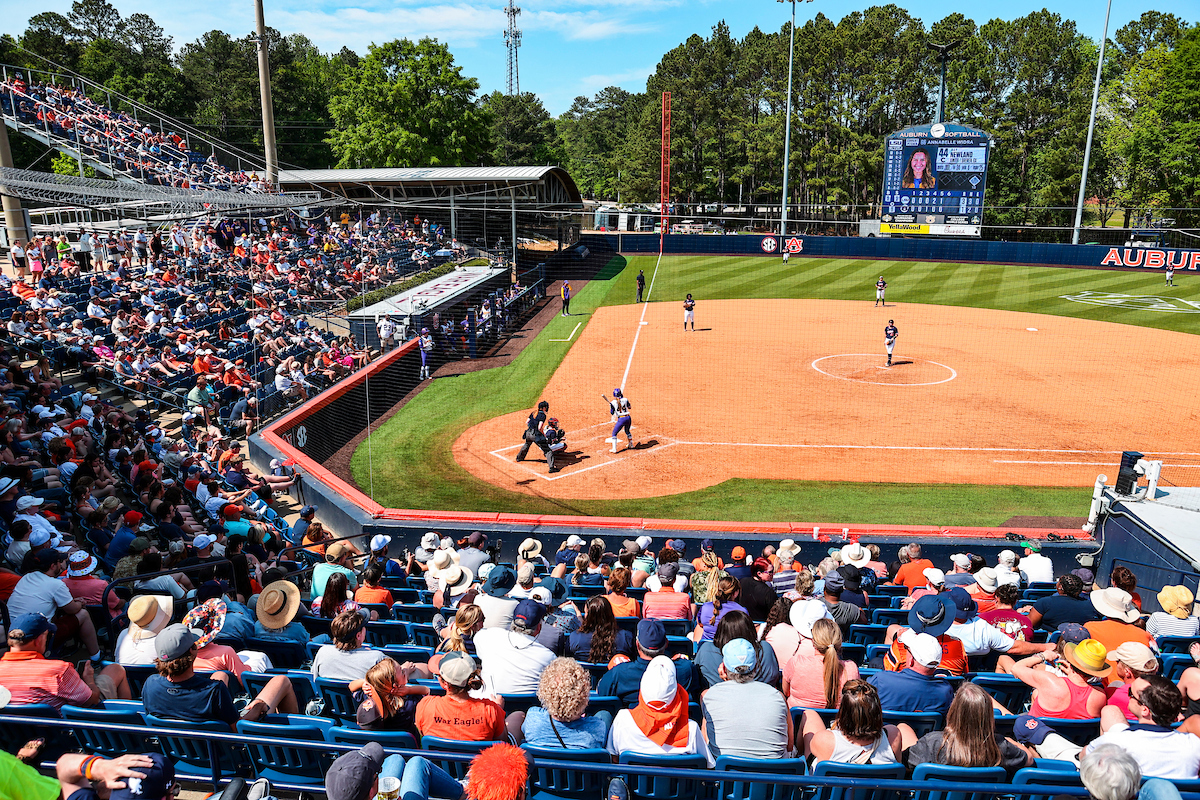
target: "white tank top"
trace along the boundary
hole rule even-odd
[[[865,746],[852,743],[841,734],[837,729],[833,729],[835,740],[834,750],[829,759],[831,761],[843,763],[876,764],[893,764],[898,763],[887,737],[886,732],[882,732],[879,738],[871,745]]]

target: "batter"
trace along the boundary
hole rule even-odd
[[[608,403],[613,425],[611,436],[607,441],[612,445],[612,453],[616,453],[619,439],[619,433],[624,429],[628,442],[628,448],[633,449],[633,442],[631,434],[631,404],[628,399],[623,396],[622,390],[618,387],[613,389],[613,398],[610,402],[607,396],[602,394],[602,398]]]
[[[885,338],[885,343],[887,354],[887,366],[892,366],[892,360],[895,343],[898,336],[898,329],[894,324],[894,320],[890,320],[884,330]]]
[[[876,287],[876,300],[875,307],[878,307],[882,303],[886,308],[885,293],[887,283],[881,275],[875,285]]]

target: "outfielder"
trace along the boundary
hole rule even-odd
[[[619,433],[624,429],[628,442],[629,450],[634,446],[631,434],[631,404],[628,399],[623,396],[622,390],[618,387],[613,389],[613,398],[610,402],[608,397],[602,394],[602,398],[609,404],[609,408],[613,423],[611,437],[605,441],[611,443],[613,453],[617,453],[617,446],[619,439]]]
[[[898,336],[898,329],[894,324],[894,320],[890,320],[884,330],[885,336],[885,344],[888,357],[887,362],[887,366],[892,366],[892,359],[895,343]]]
[[[875,284],[876,288],[876,300],[875,307],[878,307],[882,303],[886,308],[885,295],[887,284],[882,275]]]
[[[1166,286],[1174,286],[1173,278],[1174,272],[1174,267],[1168,263],[1165,270],[1165,274]]]
[[[694,333],[694,314],[695,302],[691,293],[688,293],[683,304],[684,310],[684,323],[683,328],[686,332],[688,328],[688,323],[691,322],[691,329]],[[616,394],[616,389],[613,393]]]
[[[545,455],[550,473],[556,472],[554,465],[554,452],[551,448],[551,444],[547,439],[545,434],[547,423],[548,402],[543,400],[539,402],[535,411],[529,414],[525,431],[523,433],[524,442],[516,458],[518,462],[524,460],[532,444],[537,444]]]

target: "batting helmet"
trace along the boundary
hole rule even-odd
[[[427,328],[422,328],[421,331],[422,334],[427,334],[429,333],[429,329]]]
[[[618,397],[618,398],[623,396],[621,390],[618,386],[618,388],[614,388],[612,393],[614,397]]]

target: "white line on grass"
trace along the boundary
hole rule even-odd
[[[564,339],[551,339],[548,341],[557,342],[566,342],[571,340],[582,324],[582,322],[579,322],[568,337]]]
[[[643,306],[638,326],[620,385],[624,391],[640,335],[644,319],[652,293],[658,267],[661,262],[662,252],[660,251],[654,270],[648,290],[644,298]]]

